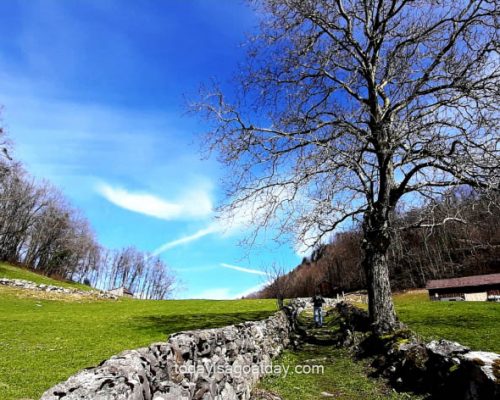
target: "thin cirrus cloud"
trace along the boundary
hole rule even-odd
[[[208,235],[217,234],[224,236],[229,236],[247,229],[253,229],[253,225],[265,218],[266,212],[266,206],[269,202],[269,196],[278,197],[284,199],[290,197],[288,188],[282,188],[278,190],[273,189],[271,193],[265,193],[249,201],[239,203],[236,207],[227,209],[223,213],[219,214],[217,219],[213,219],[208,225],[191,234],[169,241],[159,246],[152,252],[152,256],[157,256],[171,249],[200,239]],[[256,272],[243,271],[242,267],[231,266],[235,269],[240,268],[239,271],[263,275],[262,271]],[[197,202],[200,200],[200,196],[196,196],[193,201]],[[144,206],[143,202],[139,200],[140,205]],[[210,211],[212,210],[210,202]],[[212,213],[210,216],[215,217]]]
[[[213,210],[212,202],[209,196],[206,192],[199,190],[193,190],[184,194],[176,201],[168,201],[152,194],[141,192],[133,192],[120,187],[114,187],[106,183],[101,183],[96,186],[96,191],[107,200],[118,207],[149,216],[165,220],[194,219],[200,219],[208,217],[212,214]],[[187,238],[180,238],[177,244],[183,244],[182,240],[191,241]],[[199,233],[193,240],[201,237]]]
[[[215,288],[203,290],[202,292],[198,293],[190,298],[197,299],[211,299],[226,300],[239,299],[245,297],[262,289],[271,282],[263,282],[263,283],[253,286],[238,293],[233,294],[231,288]]]
[[[205,236],[216,233],[225,236],[229,236],[242,230],[250,228],[252,224],[262,208],[263,201],[258,201],[243,203],[233,209],[227,210],[211,222],[208,226],[197,231],[193,234],[169,241],[155,249],[152,253],[153,256],[157,256],[160,254],[177,246],[184,245],[197,240]]]
[[[237,299],[248,296],[248,295],[252,294],[261,290],[265,287],[271,283],[271,281],[266,281],[268,282],[264,282],[255,286],[253,286],[241,292],[234,296],[232,297],[235,299]]]
[[[157,256],[166,251],[178,246],[192,242],[210,234],[212,234],[218,231],[218,227],[214,225],[210,225],[209,227],[199,230],[192,235],[184,236],[180,238],[166,243],[160,246],[154,250],[151,254],[153,256]]]
[[[237,299],[245,297],[262,289],[269,284],[272,280],[266,280],[266,281],[254,286],[248,288],[240,292],[235,294],[230,288],[215,288],[207,289],[193,296],[193,298],[202,299]],[[267,275],[265,272],[258,270],[236,266],[231,264],[221,263],[220,266],[230,269],[236,270],[242,272],[253,274],[262,275]]]
[[[221,266],[224,268],[230,269],[246,273],[260,275],[267,275],[267,273],[263,271],[260,270],[247,268],[233,265],[224,263],[220,263],[220,267]]]

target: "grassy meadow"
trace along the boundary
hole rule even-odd
[[[403,293],[394,294],[394,300],[398,317],[414,331],[426,340],[443,339],[460,342],[474,350],[492,351],[500,354],[500,303],[488,302],[438,302],[430,301],[426,290],[414,290]],[[361,308],[367,310],[368,306],[363,303],[353,303]]]
[[[265,318],[275,311],[275,302],[271,300],[245,300],[231,301],[185,300],[153,301],[127,299],[115,300],[99,300],[78,296],[53,295],[42,292],[32,292],[0,286],[0,400],[35,399],[45,390],[83,368],[95,365],[112,355],[124,350],[146,346],[154,342],[166,340],[169,334],[183,330],[218,327],[250,320]],[[396,308],[401,319],[417,332],[426,338],[444,338],[458,341],[475,349],[500,352],[500,304],[463,302],[430,302],[425,292],[410,292],[395,296]],[[335,361],[329,367],[331,377],[338,377],[347,385],[339,389],[339,384],[325,391],[338,390],[349,398],[378,398],[386,393],[380,388],[370,386],[362,377],[363,365],[356,365],[339,350],[330,349],[322,356]],[[3,264],[0,267],[0,277],[16,278],[69,287],[82,286],[53,280],[25,270]],[[325,377],[312,376],[291,386],[297,393],[304,393],[319,379],[325,381]],[[306,358],[316,358],[315,349],[310,349],[310,354],[284,353],[284,360],[297,363]],[[276,381],[272,386],[284,385],[283,381]]]
[[[426,291],[418,291],[395,295],[395,305],[399,318],[413,330],[426,339],[446,339],[459,342],[476,350],[491,351],[500,353],[500,303],[486,302],[438,302],[430,301]]]
[[[81,369],[94,365],[120,351],[146,346],[154,342],[166,340],[169,334],[183,330],[218,327],[245,321],[265,318],[275,311],[275,302],[271,300],[216,301],[204,300],[151,301],[127,299],[117,300],[94,300],[76,297],[63,299],[44,298],[45,294],[0,287],[0,400],[21,399],[38,399],[45,390]],[[0,270],[0,277],[6,276]],[[11,275],[14,267],[9,267]]]

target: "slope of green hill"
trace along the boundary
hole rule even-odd
[[[0,278],[17,279],[21,279],[31,281],[40,284],[44,284],[58,286],[68,288],[73,288],[81,290],[91,290],[92,288],[82,284],[76,283],[72,283],[64,281],[53,279],[43,275],[39,274],[28,269],[14,266],[4,263],[0,263]]]

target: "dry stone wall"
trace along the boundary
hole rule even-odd
[[[50,389],[43,394],[42,400],[73,400],[80,399],[109,400],[217,400],[250,399],[251,388],[271,367],[273,359],[289,344],[293,317],[301,309],[308,306],[308,300],[297,300],[283,310],[264,320],[233,325],[218,329],[210,329],[181,332],[170,336],[166,343],[157,343],[145,348],[123,352],[105,361],[97,367],[84,370],[71,377],[66,381]]]
[[[171,336],[167,342],[154,344],[148,347],[123,352],[104,361],[97,367],[84,370],[46,391],[41,400],[71,400],[82,399],[105,400],[250,400],[252,386],[272,367],[272,359],[291,343],[296,317],[301,311],[312,306],[310,299],[297,299],[283,310],[264,320],[228,326],[221,328],[180,332]],[[370,326],[366,312],[336,299],[327,299],[327,306],[337,305],[337,309],[344,321],[337,344],[351,347],[360,354],[364,352],[374,359],[373,365],[399,389],[433,394],[437,398],[453,398],[459,400],[500,399],[500,354],[474,351],[457,343],[444,340],[425,343],[408,330],[387,338],[376,338],[370,332]]]

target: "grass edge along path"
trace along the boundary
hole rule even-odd
[[[285,400],[312,400],[329,399],[356,400],[385,400],[422,399],[418,395],[407,393],[398,393],[393,389],[381,378],[372,378],[368,376],[372,370],[369,366],[369,359],[354,360],[347,349],[304,343],[296,350],[286,350],[277,358],[273,361],[273,365],[282,367],[276,369],[289,372],[267,376],[258,384],[258,388],[276,395]],[[323,329],[312,329],[312,312],[306,311],[301,314],[299,321],[309,332],[313,331],[317,334],[327,335],[338,328],[334,315],[326,316],[325,325]],[[311,370],[313,373],[303,373]]]

